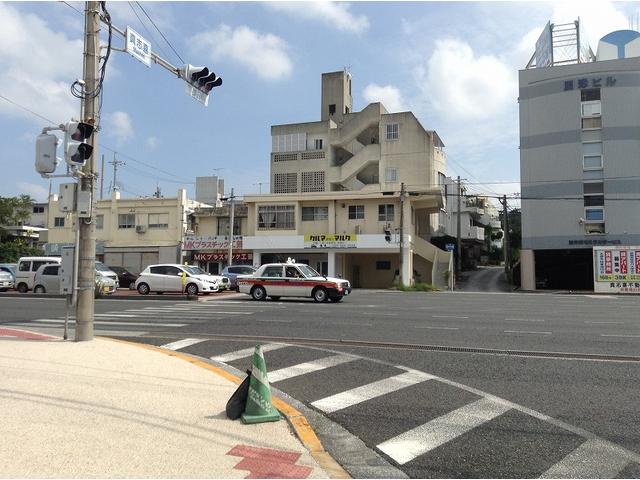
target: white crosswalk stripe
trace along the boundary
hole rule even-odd
[[[280,381],[320,370],[356,360],[359,358],[351,355],[336,355],[308,362],[303,363],[274,371],[268,374],[269,382],[274,383]]]
[[[540,476],[540,478],[616,478],[629,462],[628,457],[618,447],[599,440],[588,440],[558,462]]]
[[[94,321],[94,325],[102,325],[106,326],[113,325],[139,326],[154,327],[183,327],[187,325],[183,323],[164,323],[158,322],[154,323],[150,322],[140,322],[118,321],[108,321],[103,319]],[[34,323],[49,323],[62,324],[64,323],[64,319],[37,319],[29,322]],[[75,323],[76,320],[70,319],[70,323]]]
[[[334,412],[396,391],[434,378],[433,376],[419,371],[410,370],[399,375],[384,379],[346,391],[312,402],[313,406],[327,413]]]
[[[209,357],[213,360],[224,362],[228,362],[232,361],[253,355],[256,348],[252,347],[217,356]],[[266,344],[262,346],[262,351],[264,352],[276,350],[282,348],[290,346],[286,344]]]
[[[185,339],[169,343],[161,346],[161,348],[172,350],[177,350],[193,345],[206,341],[206,339],[185,338]]]
[[[421,455],[426,453],[485,423],[501,415],[510,409],[510,407],[486,398],[479,400],[446,414],[431,421],[401,434],[378,445],[377,448],[402,465]]]

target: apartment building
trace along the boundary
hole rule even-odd
[[[243,238],[244,248],[252,250],[254,264],[286,260],[289,256],[309,264],[323,273],[349,278],[355,287],[387,288],[401,277],[405,285],[416,281],[447,285],[452,255],[428,242],[438,225],[438,213],[443,204],[443,190],[438,183],[445,170],[444,145],[435,131],[425,130],[412,112],[389,113],[381,103],[372,103],[359,112],[352,112],[351,75],[340,71],[322,74],[320,121],[272,126],[271,194],[246,196],[248,232]]]
[[[580,44],[579,23],[574,21],[574,53],[570,59],[558,59],[558,39],[553,24],[547,24],[537,45],[535,57],[526,68],[519,72],[520,140],[520,156],[522,191],[522,227],[521,276],[523,289],[533,290],[538,287],[577,289],[593,289],[593,248],[603,246],[627,246],[640,245],[640,220],[637,197],[640,190],[640,133],[640,33],[626,30],[611,33],[601,39],[596,56],[587,45]],[[566,52],[567,30],[565,26],[563,45]]]
[[[179,189],[176,197],[146,198],[121,198],[118,191],[113,192],[111,199],[95,201],[95,231],[97,243],[96,250],[98,259],[111,266],[123,266],[135,273],[154,263],[176,263],[182,260],[182,242],[189,226],[189,217],[195,209],[206,205],[188,199],[184,189]],[[49,203],[49,243],[45,245],[45,252],[50,255],[59,255],[63,246],[75,244],[76,231],[75,224],[76,218],[68,213],[60,213],[58,206],[59,201],[57,196],[52,196]]]

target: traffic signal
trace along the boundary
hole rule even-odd
[[[93,147],[84,141],[92,135],[94,129],[93,125],[88,123],[71,121],[66,124],[65,129],[65,142],[64,146],[65,160],[70,166],[80,167],[85,165],[87,159],[91,157]]]
[[[222,78],[217,76],[213,71],[211,71],[206,67],[198,67],[188,64],[183,67],[183,77],[186,81],[205,93],[207,94],[215,87],[222,85]]]
[[[59,162],[57,158],[57,151],[58,139],[55,135],[43,133],[36,138],[36,156],[35,165],[36,171],[40,174],[50,174],[54,172]]]
[[[385,237],[385,241],[390,243],[391,241],[391,230],[387,228],[385,228],[384,231]]]

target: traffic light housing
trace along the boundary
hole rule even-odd
[[[93,147],[84,141],[92,135],[94,129],[93,125],[88,123],[71,121],[66,124],[65,129],[65,139],[64,146],[65,160],[70,166],[81,167],[85,165],[86,161],[90,158],[93,151]]]
[[[385,228],[384,231],[385,237],[385,241],[390,243],[391,241],[391,231],[389,228]]]
[[[214,72],[205,67],[194,66],[189,64],[185,64],[182,73],[184,79],[189,83],[197,88],[207,94],[215,87],[222,85],[222,78],[217,76]]]
[[[43,133],[36,138],[36,152],[35,167],[37,172],[42,175],[54,173],[59,162],[57,155],[57,146],[59,141],[57,136],[55,135]]]

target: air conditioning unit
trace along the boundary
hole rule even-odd
[[[136,228],[136,233],[146,233],[146,231],[147,227],[144,225],[137,225]]]
[[[355,228],[355,233],[356,235],[361,234],[361,231],[362,229],[360,225],[356,225]]]

